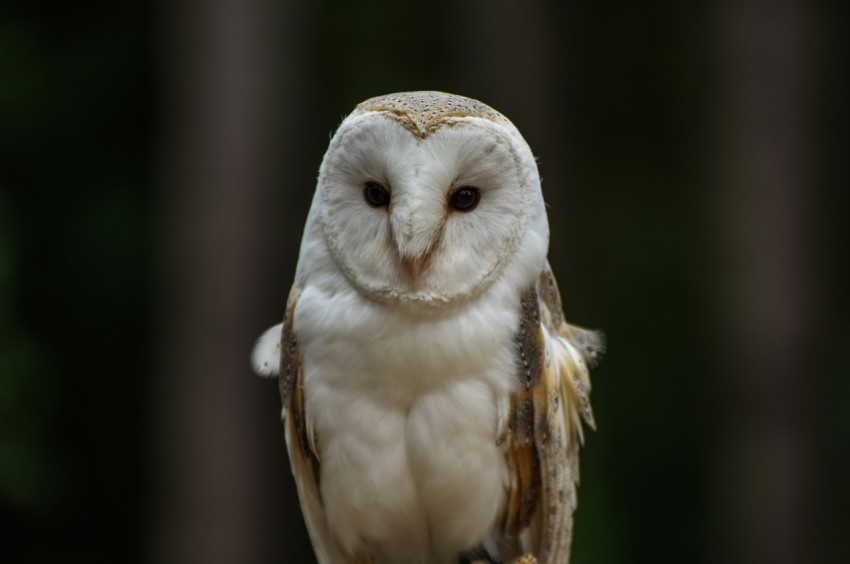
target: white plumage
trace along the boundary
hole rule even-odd
[[[251,360],[259,375],[280,375],[288,448],[310,534],[320,562],[430,563],[497,562],[530,553],[545,562],[567,562],[574,504],[580,417],[592,424],[586,363],[602,352],[600,336],[565,324],[547,260],[548,227],[536,164],[526,143],[510,121],[480,102],[448,94],[417,91],[366,100],[341,124],[325,155],[305,231],[286,320],[260,337]]]

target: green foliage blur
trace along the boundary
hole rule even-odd
[[[145,436],[146,381],[150,351],[151,186],[153,93],[152,7],[145,2],[69,4],[7,2],[0,10],[0,329],[0,524],[4,531],[0,559],[5,562],[38,562],[57,559],[105,561],[140,543],[144,520],[140,510],[146,489]]]

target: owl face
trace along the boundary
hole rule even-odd
[[[476,297],[497,279],[517,252],[532,216],[544,214],[536,165],[528,147],[510,122],[486,106],[469,99],[434,93],[413,93],[364,101],[341,125],[329,147],[321,167],[314,208],[319,207],[318,216],[330,254],[349,282],[365,295],[379,301],[429,308],[447,306]]]

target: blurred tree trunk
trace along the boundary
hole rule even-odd
[[[286,295],[281,268],[281,238],[273,217],[283,211],[279,174],[285,154],[280,110],[297,104],[279,77],[295,82],[295,60],[284,43],[297,33],[290,4],[283,8],[268,0],[213,0],[209,2],[162,2],[161,84],[162,137],[159,149],[159,212],[158,317],[152,452],[155,497],[150,506],[152,545],[148,560],[158,563],[193,563],[280,562],[288,529],[280,514],[286,504],[298,508],[291,487],[284,502],[279,484],[289,483],[280,425],[276,384],[253,377],[249,365],[250,347],[262,328],[281,318]]]
[[[722,330],[718,371],[728,392],[717,404],[717,443],[720,469],[714,479],[719,492],[711,542],[715,561],[778,564],[808,562],[815,551],[810,525],[812,484],[812,438],[809,377],[813,366],[811,335],[816,281],[811,226],[816,195],[812,188],[813,126],[811,110],[814,59],[811,49],[814,6],[802,0],[725,2],[719,18],[722,58],[721,175],[724,187],[715,193],[720,207],[717,219],[724,265],[719,292]]]

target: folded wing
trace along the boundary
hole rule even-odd
[[[268,376],[278,376],[287,449],[305,520],[318,561],[323,564],[353,564],[361,561],[344,556],[328,529],[319,487],[320,465],[314,438],[308,429],[302,385],[302,365],[294,322],[294,314],[300,292],[299,287],[293,287],[289,295],[284,322],[271,328],[259,338],[252,355],[252,363],[257,374]]]
[[[500,432],[498,440],[505,446],[511,478],[504,530],[506,541],[503,557],[506,561],[524,554],[534,554],[540,563],[568,563],[572,533],[573,512],[577,504],[576,488],[579,480],[578,449],[583,440],[583,423],[593,428],[595,424],[589,398],[590,389],[589,366],[596,364],[604,351],[604,339],[600,333],[569,325],[564,318],[557,286],[548,265],[539,280],[522,295],[520,306],[520,321],[515,340],[519,390],[500,404]]]

